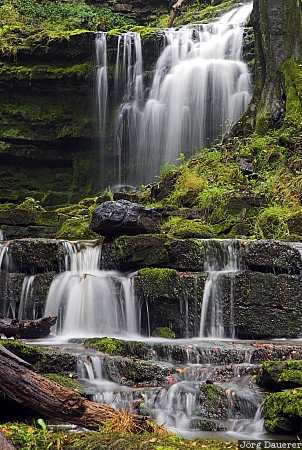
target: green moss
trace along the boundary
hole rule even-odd
[[[265,397],[263,408],[263,413],[265,421],[265,426],[268,431],[273,432],[295,432],[301,435],[302,425],[302,388],[296,388],[298,389],[289,390],[282,392],[271,394]]]
[[[174,435],[154,432],[154,433],[143,432],[138,434],[111,432],[63,433],[52,433],[33,426],[22,424],[10,424],[0,425],[0,430],[8,438],[12,441],[14,445],[21,449],[34,450],[48,449],[65,450],[191,450],[236,450],[237,446],[236,442],[201,440],[184,440]]]
[[[1,339],[1,345],[2,345],[13,353],[14,353],[21,358],[29,362],[31,362],[35,357],[40,356],[40,355],[45,353],[43,349],[23,343],[22,341],[17,340],[5,339]]]
[[[181,26],[189,23],[193,23],[200,22],[202,23],[211,21],[222,14],[228,11],[233,7],[237,0],[226,0],[222,2],[218,5],[209,5],[210,2],[203,2],[200,0],[195,0],[187,3],[189,4],[185,7],[184,7],[179,15],[176,19],[175,26]],[[170,15],[171,14],[167,13],[162,15],[158,18],[154,24],[160,27],[167,27],[169,20]]]
[[[52,41],[69,39],[76,35],[87,33],[87,30],[94,30],[99,29],[108,30],[112,28],[129,26],[135,24],[132,20],[105,7],[96,5],[89,5],[83,0],[74,0],[71,2],[59,1],[55,2],[48,0],[41,2],[34,0],[9,0],[0,6],[0,25],[1,23],[0,36],[1,40],[0,51],[6,55],[16,54],[25,51],[29,52],[33,49],[44,50],[46,52]]]
[[[144,359],[149,359],[150,348],[142,342],[134,341],[126,341],[120,340],[113,338],[103,337],[105,338],[92,338],[84,340],[84,346],[110,355],[118,355],[128,357],[132,357]]]
[[[75,65],[58,67],[47,64],[43,65],[35,65],[31,66],[27,65],[18,65],[14,64],[0,63],[0,76],[2,80],[61,80],[66,81],[71,79],[75,80],[85,80],[93,73],[93,65],[89,63],[77,64]]]
[[[157,337],[169,339],[175,339],[176,336],[174,331],[172,330],[168,327],[158,327],[156,328],[155,328],[152,334],[155,337]]]
[[[294,59],[289,59],[283,64],[282,68],[282,72],[285,80],[286,96],[286,113],[283,128],[293,127],[296,129],[302,129],[302,123],[301,119],[302,115],[302,64],[293,60]]]
[[[154,268],[156,269],[147,268],[139,270],[138,274],[142,279],[144,286],[144,292],[147,297],[152,298],[157,298],[166,294],[170,294],[177,287],[178,281],[178,274],[176,270],[163,268],[164,269]]]
[[[84,391],[82,385],[75,379],[69,376],[62,374],[52,373],[48,373],[43,375],[50,380],[64,387],[72,390],[78,393],[84,393]]]
[[[89,226],[90,226],[90,217],[74,217],[64,221],[57,233],[56,237],[59,239],[77,240],[90,239],[97,239],[99,236],[90,230]]]
[[[258,377],[258,381],[261,385],[264,381],[265,386],[266,385],[273,390],[280,390],[284,387],[302,387],[302,360],[289,360],[287,361],[267,361],[262,364],[262,370]]]
[[[99,338],[87,339],[83,342],[86,348],[90,348],[112,355],[118,355],[122,353],[124,346],[124,342],[117,339],[104,337],[105,338]]]

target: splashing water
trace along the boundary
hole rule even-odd
[[[200,331],[200,337],[218,338],[231,337],[235,336],[233,321],[233,279],[230,277],[231,286],[230,291],[230,322],[228,326],[228,331],[225,329],[223,317],[223,297],[224,293],[223,284],[223,276],[226,274],[231,274],[240,270],[240,266],[239,249],[236,241],[219,241],[211,240],[204,241],[206,253],[205,271],[209,273],[204,289],[201,316]]]
[[[106,34],[103,32],[98,32],[95,39],[97,71],[96,76],[97,104],[99,124],[99,129],[102,136],[105,131],[107,116],[108,84],[107,61],[107,49]]]
[[[119,37],[115,81],[116,91],[123,91],[123,100],[119,110],[116,129],[115,144],[119,160],[119,183],[136,184],[150,181],[158,174],[163,164],[175,162],[182,152],[189,156],[197,150],[222,138],[232,124],[238,120],[247,108],[251,98],[251,89],[250,78],[247,66],[241,59],[244,25],[251,12],[253,4],[249,3],[234,9],[223,16],[215,23],[202,25],[186,26],[178,30],[170,29],[163,31],[165,44],[164,49],[158,59],[152,84],[147,100],[143,105],[143,63],[140,36],[136,33],[128,33]]]
[[[99,270],[101,248],[85,242],[80,248],[75,244],[66,245],[65,248],[68,252],[65,262],[67,270],[56,277],[50,286],[44,315],[58,315],[58,322],[57,333],[66,337],[108,335],[117,335],[136,334],[138,330],[134,290],[131,276],[124,276],[117,272]]]
[[[29,302],[31,302],[33,294],[33,283],[35,279],[35,275],[30,275],[32,276],[25,276],[22,287],[21,296],[18,312],[18,320],[28,319],[27,314],[27,309]],[[35,320],[35,311],[33,308],[33,317],[29,317]]]

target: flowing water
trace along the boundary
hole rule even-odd
[[[97,32],[95,40],[97,72],[96,75],[96,88],[97,106],[99,126],[99,131],[102,138],[106,128],[107,116],[108,87],[107,55],[107,42],[105,33],[101,32]]]
[[[253,366],[229,366],[229,381],[212,383],[216,380],[219,369],[225,378],[225,366],[205,365],[192,365],[177,367],[173,375],[169,376],[163,388],[151,387],[139,388],[123,386],[110,380],[116,375],[118,367],[114,367],[114,371],[112,374],[105,363],[106,356],[86,354],[78,357],[78,376],[84,383],[86,393],[95,401],[109,404],[118,409],[125,409],[132,412],[149,415],[154,418],[159,425],[163,425],[171,431],[188,437],[201,436],[207,431],[222,432],[225,437],[244,438],[259,438],[264,436],[263,420],[261,416],[261,395],[250,386],[249,378],[245,374],[252,370]],[[218,392],[221,400],[212,408],[207,392]]]
[[[29,319],[35,319],[36,314],[34,308],[33,309],[32,317],[28,317],[27,314],[27,309],[29,302],[31,302],[33,298],[33,284],[35,279],[35,275],[30,275],[32,276],[25,276],[22,287],[21,296],[20,302],[18,310],[18,320]]]
[[[80,246],[70,243],[65,245],[66,255],[65,261],[66,269],[54,279],[50,287],[45,308],[45,316],[52,315],[58,315],[57,334],[62,336],[81,337],[87,336],[136,334],[138,330],[137,311],[136,311],[132,277],[123,275],[117,272],[100,270],[101,247],[90,243],[85,243]]]
[[[230,317],[226,330],[223,317],[223,303],[224,291],[222,283],[225,274],[229,275],[240,270],[239,244],[234,240],[230,241],[226,240],[222,241],[209,240],[204,242],[206,251],[206,256],[205,271],[208,272],[208,277],[205,285],[203,297],[201,317],[200,328],[200,337],[219,338],[229,337],[234,338],[235,334],[234,327],[232,321],[233,300],[232,296],[233,292],[232,285],[230,291]],[[234,282],[231,276],[231,284]]]
[[[227,13],[214,23],[199,25],[190,25],[177,29],[162,30],[164,45],[155,67],[153,80],[149,89],[145,89],[143,78],[143,55],[140,34],[131,32],[119,36],[115,72],[115,98],[120,105],[117,112],[114,143],[115,150],[118,157],[118,180],[112,180],[121,184],[137,185],[143,182],[149,182],[159,173],[162,166],[168,163],[175,163],[182,152],[188,157],[204,146],[220,140],[223,136],[245,111],[251,99],[251,86],[248,68],[241,58],[244,26],[252,10],[252,2],[238,7]],[[98,62],[98,75],[97,82],[100,128],[104,122],[103,115],[107,105],[108,83],[105,74],[106,64]],[[102,49],[102,61],[104,61],[105,35],[98,33],[96,39],[97,53]]]

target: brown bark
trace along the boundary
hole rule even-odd
[[[19,321],[15,319],[0,319],[0,334],[4,334],[8,338],[14,337],[20,339],[28,339],[43,338],[47,337],[50,333],[50,328],[56,323],[57,317],[46,317],[36,320],[27,320]]]
[[[171,12],[169,20],[168,27],[169,28],[173,27],[174,23],[182,8],[186,2],[188,0],[177,0],[173,5],[171,9]]]
[[[0,352],[0,388],[2,392],[15,401],[37,412],[42,416],[51,418],[56,420],[75,424],[90,429],[97,429],[100,423],[110,420],[116,424],[117,428],[120,426],[126,426],[128,431],[138,432],[146,428],[147,424],[145,419],[135,415],[125,412],[116,410],[110,406],[97,403],[88,400],[82,396],[49,380],[27,368],[16,360],[8,357],[4,354]]]
[[[0,433],[0,449],[3,450],[16,450],[14,446],[6,439],[2,433]]]

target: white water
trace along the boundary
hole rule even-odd
[[[0,241],[4,241],[5,239],[5,235],[4,231],[0,229]]]
[[[132,172],[133,161],[136,161],[137,156],[132,153],[136,151],[138,142],[137,139],[140,122],[141,108],[143,104],[144,95],[143,76],[143,62],[141,38],[139,33],[129,32],[119,36],[116,62],[115,77],[115,98],[122,97],[122,102],[118,110],[115,129],[115,145],[118,156],[118,180],[120,185],[128,182],[125,172],[128,174]],[[127,148],[132,150],[128,152]]]
[[[210,241],[204,241],[206,252],[205,270],[208,274],[204,290],[201,315],[200,330],[200,337],[219,338],[234,337],[233,317],[233,280],[230,275],[234,272],[240,270],[240,266],[239,249],[236,241]],[[230,297],[229,301],[230,311],[228,327],[228,332],[226,329],[223,318],[223,300],[224,290],[221,283],[225,274],[229,275],[228,280],[230,280]]]
[[[33,308],[33,317],[27,317],[27,309],[28,303],[32,300],[33,292],[33,283],[35,278],[35,274],[30,276],[25,276],[22,287],[21,296],[20,302],[18,310],[18,320],[29,319],[35,319],[35,311]]]
[[[251,90],[250,77],[247,66],[241,59],[244,25],[252,11],[252,4],[248,3],[233,10],[224,15],[215,23],[202,25],[188,25],[178,30],[174,29],[164,30],[164,48],[157,62],[151,88],[147,100],[143,102],[143,62],[140,36],[136,33],[127,33],[119,36],[115,76],[115,97],[122,99],[117,118],[115,137],[115,145],[119,161],[119,183],[136,184],[149,181],[159,174],[161,165],[176,162],[179,155],[183,153],[189,156],[204,146],[220,140],[234,122],[239,119],[246,109],[251,99]]]
[[[96,87],[97,103],[99,126],[99,130],[102,137],[106,129],[107,114],[108,88],[107,56],[107,48],[106,35],[102,32],[98,32],[95,39],[96,57],[97,70],[96,77]]]
[[[75,244],[70,244],[65,247],[68,252],[65,263],[67,270],[56,277],[52,283],[48,295],[44,315],[58,315],[57,334],[66,337],[78,337],[108,335],[106,336],[134,334],[138,332],[138,324],[133,285],[131,276],[126,276],[114,271],[103,271],[99,269],[101,252],[101,247],[86,243],[79,247]]]

